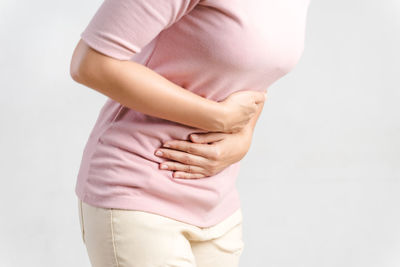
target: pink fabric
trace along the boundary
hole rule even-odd
[[[93,49],[113,58],[138,62],[148,67],[184,88],[209,99],[220,101],[237,90],[265,90],[274,82],[294,68],[303,53],[306,16],[309,0],[232,0],[105,0],[80,36]],[[201,227],[209,227],[222,221],[241,206],[235,183],[239,173],[240,162],[235,163],[214,176],[200,179],[172,179],[172,171],[159,169],[159,163],[167,160],[154,155],[155,150],[168,140],[175,139],[187,140],[190,133],[205,131],[170,121],[150,116],[128,108],[109,98],[101,110],[84,150],[75,190],[78,197],[83,201],[99,207],[148,211]],[[251,177],[242,177],[251,183]]]

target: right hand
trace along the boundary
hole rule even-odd
[[[242,91],[235,92],[231,94],[225,99],[219,103],[223,106],[227,114],[226,119],[224,123],[224,127],[223,132],[232,133],[238,132],[244,128],[250,120],[255,114],[258,109],[259,105],[265,101],[266,95],[266,91],[261,92],[252,90],[248,90]]]

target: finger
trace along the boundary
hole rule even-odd
[[[163,144],[163,147],[164,147],[168,146],[167,150],[170,149],[182,151],[208,159],[212,159],[216,157],[217,153],[217,151],[215,145],[204,143],[194,143],[189,141],[181,140],[169,140]],[[160,147],[159,151],[160,150],[165,149]],[[204,160],[198,159],[202,162],[204,162]]]
[[[207,159],[201,156],[196,155],[182,151],[171,149],[164,148],[160,148],[156,150],[155,155],[161,157],[166,158],[186,164],[191,165],[202,166],[206,164],[207,163]],[[158,151],[162,153],[162,155],[157,155]]]
[[[197,179],[206,177],[208,177],[200,173],[194,173],[178,172],[174,172],[173,176],[174,178],[187,179]]]
[[[209,133],[200,133],[192,134],[190,135],[190,139],[192,142],[199,143],[207,143],[219,141],[225,138],[226,136],[226,134],[224,133],[216,132],[213,132]]]
[[[200,173],[204,175],[206,174],[206,171],[201,167],[193,165],[189,165],[177,162],[167,161],[165,162],[164,162],[161,164],[168,167],[163,170],[179,171],[189,173]]]

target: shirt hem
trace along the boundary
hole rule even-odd
[[[210,220],[201,222],[192,217],[183,216],[177,212],[171,212],[171,206],[170,202],[165,202],[161,199],[157,200],[153,200],[146,198],[143,202],[143,198],[130,196],[114,196],[111,198],[105,197],[101,197],[94,195],[90,195],[77,187],[75,190],[77,197],[84,202],[95,207],[117,209],[136,210],[148,212],[163,216],[185,223],[203,228],[209,228],[217,225],[225,220],[229,220],[228,226],[232,226],[238,223],[242,220],[241,205],[237,192],[232,192],[228,195],[228,199],[224,199],[224,202],[231,203],[238,203],[227,209],[223,209],[223,214]],[[227,219],[231,216],[231,220]]]

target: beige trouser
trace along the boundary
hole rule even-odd
[[[153,213],[135,210],[107,209],[92,206],[78,199],[79,216],[82,238],[87,250],[90,261],[93,267],[235,267],[239,266],[239,259],[244,247],[242,236],[242,213],[240,208],[234,214],[215,226],[204,228],[192,225]]]

